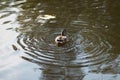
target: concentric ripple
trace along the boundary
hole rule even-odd
[[[97,32],[95,32],[92,30],[86,29],[82,29],[84,30],[79,31],[77,36],[76,37],[76,44],[77,54],[76,59],[71,62],[77,66],[81,65],[82,66],[87,66],[98,65],[103,63],[109,60],[109,50],[111,49],[111,45],[106,41],[103,35]]]
[[[67,44],[62,47],[57,47],[55,43],[54,42],[55,37],[59,34],[61,33],[57,31],[52,30],[50,31],[49,32],[46,28],[46,30],[42,30],[38,32],[32,33],[27,34],[18,36],[18,40],[17,43],[24,49],[26,54],[27,54],[33,59],[32,61],[38,62],[44,64],[60,65],[58,66],[62,65],[65,66],[63,65],[67,63],[65,62],[71,59],[71,57],[68,57],[72,54],[70,53],[73,52],[75,47],[73,43],[73,41],[71,37],[69,38],[70,40]],[[69,33],[68,36],[70,36]]]
[[[61,66],[77,67],[86,66],[98,65],[107,61],[108,61],[109,53],[110,48],[111,50],[111,45],[106,41],[102,35],[95,32],[91,30],[87,29],[85,29],[78,31],[72,35],[68,32],[69,40],[69,41],[65,46],[61,47],[57,47],[54,42],[54,40],[55,36],[59,34],[59,32],[55,30],[51,30],[45,29],[47,30],[42,30],[38,32],[28,33],[30,34],[20,35],[18,38],[18,44],[24,49],[26,54],[28,55],[27,57],[23,56],[23,58],[29,61],[42,64],[54,65]],[[31,58],[28,58],[29,57]]]

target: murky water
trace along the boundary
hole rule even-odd
[[[120,25],[119,20],[120,22],[120,15],[119,6],[120,8],[119,0],[111,1],[113,0],[73,0],[75,1],[70,0],[50,1],[52,0],[47,1],[39,0],[17,0],[19,1],[11,0],[1,0],[0,3],[0,55],[0,80],[119,80],[120,78],[120,41],[119,43],[120,37],[120,33],[119,29]],[[66,29],[67,35],[69,38],[69,42],[65,44],[65,45],[61,47],[57,47],[53,39],[64,29]]]

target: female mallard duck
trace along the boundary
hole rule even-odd
[[[61,32],[62,33],[55,38],[55,43],[56,43],[58,47],[62,46],[69,41],[68,40],[68,39],[65,33],[66,33],[66,30],[65,29]]]

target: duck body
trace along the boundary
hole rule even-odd
[[[55,39],[55,42],[58,47],[62,46],[68,42],[68,39],[66,35],[65,34],[66,30],[65,29],[60,33],[62,34],[58,35]]]

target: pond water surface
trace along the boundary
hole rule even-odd
[[[119,11],[120,4],[120,0],[62,0],[0,0],[0,80],[120,80],[120,30],[120,9]],[[57,47],[55,44],[54,39],[63,29],[66,29],[67,35],[69,38],[69,42],[65,44],[65,45],[61,47]]]

